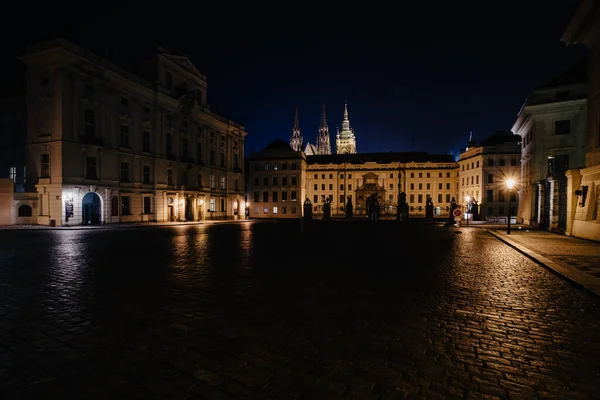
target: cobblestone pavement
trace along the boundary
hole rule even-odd
[[[571,266],[585,273],[600,279],[600,243],[592,241],[562,235],[546,231],[529,229],[524,227],[521,229],[513,230],[510,236],[510,239],[534,251],[539,254],[559,263],[565,266]]]
[[[156,229],[0,232],[0,397],[11,399],[128,399],[376,399],[419,398],[504,399],[545,398],[584,399],[598,398],[600,391],[600,300],[559,278],[480,229],[466,229],[455,235],[455,229],[423,224],[403,224],[391,221],[374,223],[270,222],[184,226]]]

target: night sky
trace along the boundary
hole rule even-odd
[[[16,86],[9,72],[18,71],[15,57],[24,52],[26,43],[61,35],[99,53],[109,47],[120,52],[122,61],[148,52],[157,42],[171,50],[188,54],[194,63],[208,78],[208,100],[214,109],[245,125],[248,133],[246,150],[259,150],[275,138],[290,139],[295,107],[299,107],[301,128],[305,140],[315,144],[322,103],[326,106],[333,150],[336,127],[341,124],[344,101],[348,102],[351,123],[356,132],[358,152],[393,151],[426,151],[432,153],[446,153],[465,146],[470,130],[477,141],[499,130],[509,130],[529,92],[585,57],[584,46],[565,46],[560,39],[578,0],[548,1],[509,1],[488,2],[420,2],[416,6],[393,1],[388,8],[379,6],[370,11],[365,2],[328,6],[303,2],[281,2],[277,8],[263,7],[253,2],[233,3],[121,2],[113,6],[110,2],[78,4],[75,9],[67,4],[58,10],[54,4],[36,7],[37,16],[27,19],[25,12],[32,6],[25,2],[12,13],[14,26],[1,26],[3,37],[9,41],[2,56],[4,86]]]

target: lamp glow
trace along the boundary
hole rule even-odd
[[[511,178],[508,178],[506,181],[506,185],[508,189],[512,189],[513,188],[515,184],[515,180]]]

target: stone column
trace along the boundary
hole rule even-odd
[[[574,192],[580,187],[581,183],[581,174],[579,169],[572,169],[565,172],[567,179],[567,218],[566,229],[565,234],[570,236],[572,233],[574,220],[577,207],[578,196]]]
[[[536,216],[537,224],[539,227],[542,223],[543,215],[544,204],[544,200],[545,186],[544,181],[541,181],[537,183],[538,189],[538,202],[537,200],[538,205],[537,209],[535,210]]]
[[[559,187],[560,187],[557,181],[553,179],[550,179],[549,213],[549,219],[548,230],[550,231],[554,230],[558,228],[559,210],[558,211],[559,206],[558,191]]]

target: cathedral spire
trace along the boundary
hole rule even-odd
[[[290,145],[294,151],[301,151],[302,149],[303,139],[301,133],[301,131],[299,125],[299,117],[298,108],[296,108],[295,113],[294,121],[294,125],[292,131],[292,135],[290,141]]]
[[[323,104],[322,112],[317,141],[317,148],[318,154],[331,154],[331,150],[329,132],[327,123],[326,118],[325,106]]]
[[[347,104],[347,100],[345,103],[344,113],[343,115],[343,119],[344,121],[349,120],[348,115]]]
[[[343,115],[342,126],[341,131],[338,131],[336,138],[336,151],[338,154],[349,153],[351,154],[356,153],[356,139],[353,130],[350,125],[348,110],[347,106],[347,102],[345,102]]]

